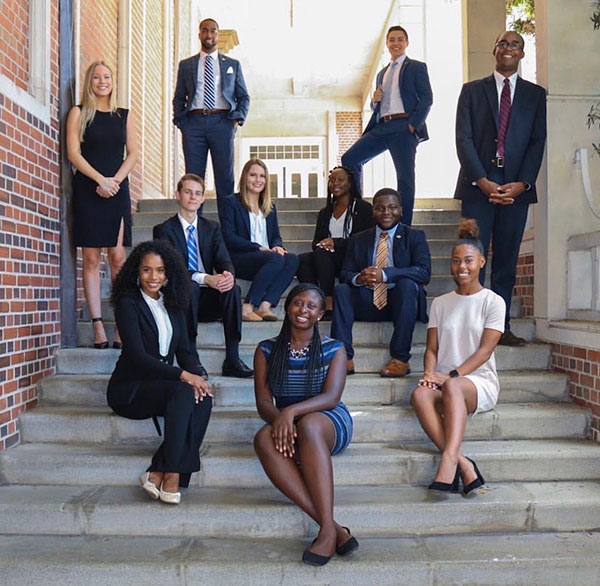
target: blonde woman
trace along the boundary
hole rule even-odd
[[[239,192],[228,197],[218,206],[223,236],[234,265],[236,277],[253,281],[242,306],[242,320],[247,321],[276,321],[277,317],[272,310],[277,304],[281,296],[292,280],[298,267],[298,256],[287,252],[284,248],[278,225],[276,208],[272,203],[269,192],[267,167],[263,161],[255,158],[248,161],[243,167],[239,184]]]
[[[111,278],[115,278],[125,260],[125,246],[131,246],[131,207],[127,177],[137,160],[138,150],[136,142],[134,121],[127,109],[117,107],[113,72],[103,61],[96,61],[89,66],[85,75],[81,104],[72,107],[67,119],[67,155],[76,170],[73,182],[73,226],[74,244],[83,248],[83,286],[94,329],[94,347],[98,349],[108,348],[108,343],[101,316],[99,263],[102,247],[107,249]],[[120,350],[122,344],[116,331],[113,347]]]

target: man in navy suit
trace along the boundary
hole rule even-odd
[[[191,345],[195,351],[198,322],[213,321],[222,317],[225,339],[226,356],[222,366],[222,375],[243,378],[251,377],[254,373],[239,357],[239,345],[241,338],[241,295],[240,288],[235,282],[232,263],[224,243],[218,223],[208,220],[197,213],[204,201],[204,182],[198,175],[186,174],[178,181],[176,196],[178,203],[178,213],[153,229],[153,238],[168,240],[181,254],[189,271],[192,282],[190,307],[187,316],[188,333]]]
[[[397,188],[402,198],[403,215],[402,220],[405,225],[412,225],[415,188],[415,156],[418,143],[429,139],[425,121],[433,102],[432,91],[425,63],[410,59],[404,54],[409,43],[407,30],[400,26],[392,26],[387,33],[386,42],[392,61],[376,75],[376,88],[372,98],[371,105],[373,112],[370,120],[362,136],[341,158],[342,165],[351,168],[355,173],[358,185],[361,185],[362,166],[376,156],[388,149],[393,160],[397,177]]]
[[[217,53],[219,27],[215,20],[209,18],[202,20],[199,26],[200,53],[179,62],[175,94],[173,100],[173,122],[181,130],[186,172],[205,177],[208,152],[210,150],[214,173],[217,196],[221,198],[232,194],[234,190],[234,137],[237,125],[243,125],[248,112],[250,100],[239,61]]]
[[[429,281],[431,273],[431,259],[428,245],[423,231],[410,228],[400,222],[402,211],[400,195],[395,189],[382,188],[373,196],[373,215],[377,225],[351,237],[340,277],[340,283],[335,289],[331,335],[344,343],[348,357],[347,374],[354,374],[352,338],[352,328],[356,315],[362,321],[374,322],[392,321],[394,326],[390,347],[391,358],[380,374],[384,377],[399,377],[410,373],[409,359],[413,333],[416,320],[427,322],[426,293],[424,287]]]
[[[456,125],[456,145],[461,167],[454,197],[462,201],[462,215],[477,219],[480,229],[480,236],[486,256],[491,239],[493,250],[491,268],[491,289],[502,297],[506,304],[505,331],[499,343],[505,345],[519,346],[525,344],[525,340],[514,335],[510,329],[510,307],[520,246],[530,203],[537,203],[536,181],[543,155],[546,136],[546,94],[542,87],[524,80],[517,73],[519,62],[524,56],[524,39],[514,31],[506,31],[497,38],[493,51],[496,61],[495,72],[490,76],[464,84],[458,102]],[[485,277],[485,267],[479,272],[482,284]]]

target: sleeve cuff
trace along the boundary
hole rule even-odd
[[[205,278],[207,274],[205,273],[196,272],[192,274],[192,280],[201,286],[205,286]]]

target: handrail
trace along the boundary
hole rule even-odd
[[[593,214],[598,218],[600,218],[600,210],[594,201],[592,193],[590,177],[589,173],[588,152],[587,148],[575,149],[573,164],[579,164],[582,181],[587,202]]]

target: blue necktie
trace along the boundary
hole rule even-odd
[[[187,229],[188,233],[187,239],[188,261],[188,269],[191,271],[198,271],[198,257],[197,248],[194,236],[194,226],[190,225]]]
[[[398,63],[394,60],[389,67],[389,71],[387,71],[387,77],[384,82],[382,87],[383,95],[381,105],[380,113],[385,115],[394,113],[390,111],[391,96],[393,83],[394,74],[394,70]]]
[[[215,77],[213,58],[206,55],[204,63],[204,105],[205,109],[214,109],[216,102]]]

